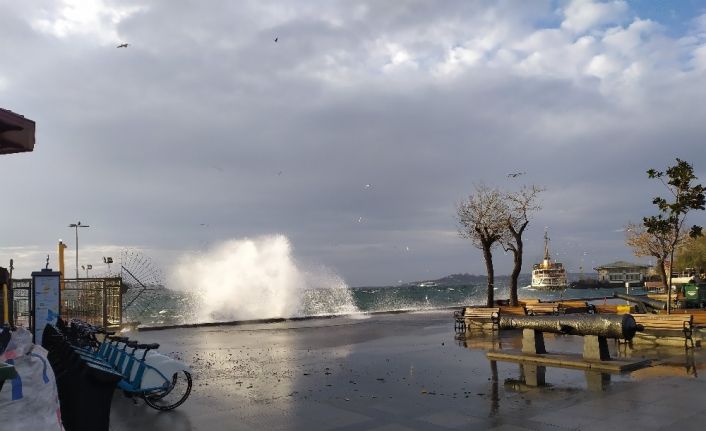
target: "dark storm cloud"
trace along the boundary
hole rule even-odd
[[[540,256],[542,230],[548,225],[555,249],[573,271],[587,254],[598,264],[618,258],[632,260],[619,228],[653,211],[649,202],[662,189],[644,175],[647,168],[664,168],[678,156],[692,162],[703,179],[706,163],[701,147],[705,118],[702,56],[705,30],[690,22],[689,38],[673,39],[652,22],[637,20],[622,1],[595,10],[571,3],[466,2],[334,2],[320,3],[218,2],[101,2],[79,17],[62,9],[66,3],[46,2],[41,12],[30,6],[4,2],[0,33],[4,55],[0,63],[0,99],[3,105],[38,121],[37,148],[33,154],[5,157],[6,197],[18,210],[8,213],[4,245],[53,250],[56,238],[73,236],[65,226],[80,219],[92,224],[85,241],[112,249],[130,245],[145,247],[158,258],[203,248],[227,238],[283,233],[291,239],[299,260],[332,266],[351,284],[380,284],[441,276],[451,272],[483,272],[480,254],[455,235],[454,206],[479,182],[514,189],[527,182],[545,186],[543,210],[535,216],[528,237],[528,262]],[[509,260],[497,251],[501,273]],[[508,172],[528,172],[511,180]]]

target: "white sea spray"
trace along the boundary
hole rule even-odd
[[[350,290],[343,279],[327,268],[304,269],[294,260],[292,245],[284,235],[273,235],[247,239],[234,239],[222,242],[203,253],[183,255],[172,272],[170,287],[196,295],[194,319],[198,322],[224,321],[352,313],[357,312]]]

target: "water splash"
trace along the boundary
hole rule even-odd
[[[230,240],[219,244],[202,254],[183,256],[173,272],[174,280],[169,284],[180,290],[195,294],[195,314],[192,318],[198,322],[223,321],[354,313],[358,311],[348,286],[338,275],[324,268],[304,271],[294,260],[290,241],[283,234],[249,239]]]

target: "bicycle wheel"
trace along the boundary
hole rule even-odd
[[[172,410],[182,404],[188,397],[191,391],[192,385],[191,373],[182,370],[176,373],[172,376],[172,380],[169,387],[160,391],[143,394],[143,398],[148,405],[153,408],[162,411]]]

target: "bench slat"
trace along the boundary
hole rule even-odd
[[[685,339],[685,347],[688,339],[691,342],[693,348],[694,344],[692,337],[693,323],[693,316],[689,314],[665,315],[643,314],[632,314],[637,324],[642,326],[644,332],[654,335],[660,331],[672,331],[682,333]]]
[[[499,318],[500,308],[498,307],[463,307],[462,309],[454,312],[455,323],[455,327],[462,330],[466,328],[466,326],[472,322],[480,323],[482,324],[489,323],[493,323],[493,328],[494,330],[497,326]]]
[[[559,304],[555,303],[529,303],[525,305],[526,312],[527,314],[544,313],[558,314],[560,309]]]

